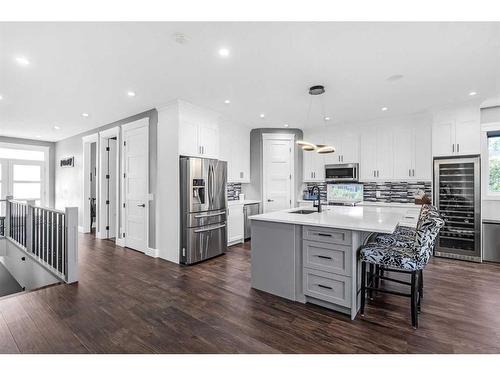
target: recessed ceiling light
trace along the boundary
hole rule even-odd
[[[129,97],[135,97],[136,95],[137,94],[133,91],[128,91],[127,94]]]
[[[289,127],[289,124],[284,123],[286,124],[282,125],[286,128]]]
[[[36,135],[36,138],[41,138],[43,136],[39,135]]]
[[[60,130],[61,128],[59,126],[55,125],[53,128],[56,130]]]
[[[89,114],[87,113],[82,113],[81,116],[84,117],[89,117]]]
[[[383,111],[387,111],[388,109],[388,107],[382,107],[381,110]]]
[[[402,79],[404,76],[401,74],[397,74],[389,76],[386,80],[390,82],[392,82]]]
[[[473,91],[471,91],[470,93],[469,91],[469,96],[473,96],[477,95],[477,92]]]
[[[225,48],[221,48],[218,50],[218,54],[222,57],[227,57],[231,54],[230,53],[229,49]]]
[[[228,99],[227,99],[223,102],[226,104],[230,104],[232,102]]]
[[[4,96],[0,95],[0,100],[4,99],[3,98],[3,97]]]
[[[261,119],[265,118],[265,114],[263,113],[262,113],[259,115]]]
[[[326,121],[330,121],[331,119],[331,117],[327,116],[325,116],[324,119]]]
[[[30,62],[27,58],[22,56],[19,56],[15,58],[15,60],[19,65],[26,66],[30,64]]]

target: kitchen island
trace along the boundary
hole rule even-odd
[[[358,292],[360,280],[358,256],[359,248],[370,233],[392,233],[400,222],[417,224],[418,210],[400,207],[344,206],[332,206],[320,213],[297,208],[252,216],[251,268],[252,284],[253,288],[296,301],[314,303],[349,315],[354,320],[359,308],[359,297]]]

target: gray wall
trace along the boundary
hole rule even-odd
[[[157,171],[157,134],[158,114],[155,108],[147,111],[88,131],[55,143],[56,168],[55,173],[55,203],[56,207],[61,209],[65,207],[79,207],[79,226],[83,223],[82,197],[83,193],[83,148],[82,137],[144,118],[149,118],[149,180],[150,192],[156,199]],[[150,202],[149,213],[149,247],[155,248],[155,239],[156,233],[155,228],[156,208],[155,199]],[[75,156],[75,168],[61,168],[57,165],[57,161],[68,156]]]
[[[49,183],[48,200],[48,207],[54,207],[55,201],[55,143],[42,141],[32,140],[19,138],[9,137],[0,136],[0,142],[18,144],[38,146],[49,147],[49,172],[48,179]]]
[[[295,134],[295,140],[303,140],[303,131],[299,129],[267,128],[259,128],[257,129],[253,129],[250,133],[250,169],[251,183],[242,185],[242,191],[247,199],[251,199],[262,200],[262,173],[263,149],[262,134],[267,133],[272,133]],[[303,152],[301,148],[296,147],[295,152],[294,168],[295,180],[295,187],[294,200],[296,200],[299,193],[302,189],[303,159],[302,154]]]

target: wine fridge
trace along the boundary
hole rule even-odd
[[[441,230],[436,243],[434,254],[438,256],[472,261],[481,262],[480,205],[480,157],[472,157],[441,159],[434,159],[434,202],[445,222],[445,226]]]

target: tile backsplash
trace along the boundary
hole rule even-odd
[[[239,200],[239,195],[241,192],[241,183],[227,183],[226,187],[227,191],[227,199],[228,201]]]
[[[409,182],[405,181],[400,181],[398,182],[370,182],[364,183],[364,201],[383,202],[389,202],[410,203],[414,202],[414,195],[419,190],[423,190],[432,200],[431,187],[431,181],[413,181]]]
[[[381,202],[389,202],[410,203],[414,202],[414,195],[419,190],[423,190],[432,200],[431,187],[431,181],[401,181],[393,182],[367,182],[363,183],[364,193],[364,201]],[[305,183],[303,191],[303,196],[304,198],[309,188],[311,188],[317,184],[320,189],[322,201],[326,201],[327,192],[326,183]]]

